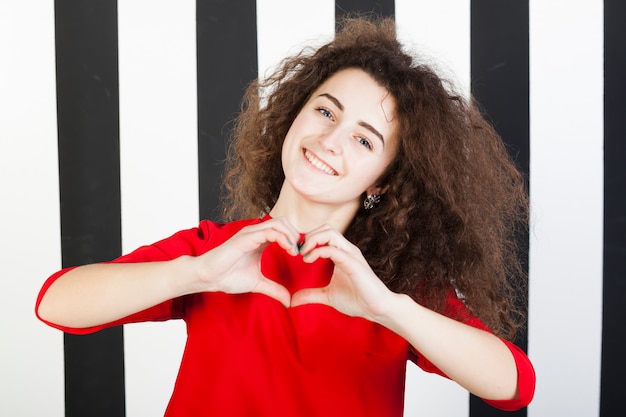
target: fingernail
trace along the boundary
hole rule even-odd
[[[293,241],[288,240],[288,244],[291,246],[293,250],[296,254],[299,253],[298,246],[292,242]]]

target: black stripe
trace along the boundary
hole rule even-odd
[[[248,84],[258,76],[257,46],[256,2],[252,0],[230,1],[212,1],[196,1],[197,35],[198,142],[199,192],[200,218],[217,218],[218,212],[222,171],[221,163],[225,156],[225,143],[231,131],[231,122],[238,112],[244,91]]]
[[[626,114],[626,28],[623,23],[626,19],[626,4],[621,0],[604,0],[604,241],[603,264],[603,311],[602,344],[600,411],[602,417],[623,415],[623,394],[626,389],[624,377],[626,373],[626,363],[623,358],[626,341],[626,309],[623,304],[626,297],[626,205],[626,128],[623,119]]]
[[[503,2],[499,0],[472,0],[471,5],[471,67],[472,93],[483,106],[498,132],[507,144],[519,166],[528,178],[529,166],[529,9],[528,1]],[[470,396],[470,415],[476,417],[513,416],[527,416],[527,410],[523,409],[514,413],[506,413],[491,407],[475,396]],[[522,332],[515,342],[526,351],[527,345],[527,332]],[[528,271],[528,258],[527,251],[522,254],[526,271]],[[528,248],[528,230],[523,238],[523,247]]]
[[[335,5],[335,9],[336,23],[344,16],[353,14],[372,15],[387,17],[395,17],[395,4],[394,0],[336,0]]]
[[[117,45],[117,3],[113,0],[55,1],[55,24],[59,163],[61,218],[62,262],[64,267],[113,259],[121,254],[121,230],[120,207]],[[123,332],[121,327],[86,336],[65,335],[65,395],[66,417],[125,416]]]

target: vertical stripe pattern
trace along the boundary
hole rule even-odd
[[[179,1],[174,8],[171,0],[135,0],[118,2],[120,105],[120,156],[122,231],[122,251],[126,253],[148,242],[154,242],[177,231],[195,225],[198,219],[197,114],[196,37],[196,9],[194,1]],[[124,340],[126,409],[129,416],[158,416],[163,414],[172,391],[185,343],[186,330],[183,321],[173,320],[167,322],[124,327]]]
[[[32,298],[41,286],[41,279],[61,265],[58,176],[54,10],[54,3],[48,1],[35,7],[29,2],[0,2],[0,113],[0,257],[4,269],[0,281],[0,374],[0,416],[25,416],[46,415],[50,417],[61,417],[64,411],[63,362],[63,333],[41,327],[41,323],[33,317]]]
[[[529,353],[538,374],[537,391],[533,402],[528,408],[529,416],[597,416],[599,406],[602,293],[602,139],[602,3],[578,0],[565,3],[531,0],[530,5],[530,56],[531,162],[530,166],[531,226],[529,262],[530,285],[529,292]]]
[[[76,3],[56,2],[55,14],[56,22],[58,133],[61,218],[62,263],[64,267],[109,260],[121,255],[118,98],[117,47],[117,5],[115,1],[90,0]],[[123,341],[123,328],[116,327],[88,336],[65,335],[65,374],[66,416],[125,416]]]
[[[0,347],[3,356],[0,415],[141,416],[162,414],[172,389],[185,338],[184,322],[139,324],[83,336],[59,335],[19,309],[33,304],[35,288],[58,267],[107,260],[197,223],[199,217],[217,219],[224,149],[246,85],[304,44],[318,44],[332,37],[337,20],[348,13],[373,13],[395,17],[403,41],[451,70],[460,87],[475,94],[529,179],[531,200],[528,259],[529,283],[528,326],[518,343],[527,348],[539,375],[535,400],[526,410],[506,415],[595,417],[622,415],[624,322],[625,270],[624,192],[626,175],[623,116],[626,112],[624,6],[619,0],[574,0],[569,2],[473,0],[324,0],[300,3],[287,0],[229,1],[113,0],[57,1],[44,7],[35,0],[27,7],[8,1],[0,5],[0,51],[8,64],[0,67],[0,140],[2,164],[4,266],[2,314]],[[458,385],[408,365],[405,416],[504,416],[471,396]],[[55,94],[42,79],[53,78],[52,58],[56,59],[56,109],[41,99]],[[58,172],[45,161],[56,158],[54,135],[58,135]],[[65,377],[65,402],[63,406],[58,382]],[[45,20],[55,27],[53,45]],[[60,201],[47,197],[58,188]]]
[[[418,54],[420,60],[436,63],[438,71],[463,94],[469,94],[470,64],[470,0],[440,0],[436,2],[428,0],[411,0],[395,1],[395,18],[398,28],[398,35],[406,46]],[[405,400],[405,416],[469,416],[469,403],[467,391],[452,381],[435,375],[423,372],[413,364],[409,364],[407,368]],[[441,23],[445,18],[445,24]]]
[[[528,177],[529,167],[529,84],[528,5],[527,1],[505,2],[494,0],[472,0],[471,5],[471,69],[472,93],[485,110],[487,117],[508,146],[512,156],[523,173]],[[494,409],[475,396],[470,397],[470,416],[488,417],[511,414]],[[524,250],[520,254],[527,272],[528,232],[520,237],[520,247]],[[515,342],[526,350],[527,342],[527,334],[523,330]],[[526,416],[526,410],[520,410],[512,414],[517,416]],[[523,310],[527,311],[526,301],[519,301],[523,304]]]
[[[604,151],[604,231],[603,276],[602,359],[600,415],[606,417],[617,415],[619,410],[623,410],[624,375],[626,374],[626,365],[623,359],[624,345],[626,338],[626,309],[623,304],[626,297],[626,176],[624,165],[626,160],[626,127],[623,122],[626,111],[626,31],[624,24],[626,17],[626,3],[618,0],[604,0]]]
[[[222,174],[221,164],[225,156],[225,142],[232,129],[232,120],[237,115],[244,90],[257,75],[256,4],[253,0],[232,1],[216,0],[196,1],[197,31],[198,114],[198,153],[200,218],[219,218],[220,181]]]

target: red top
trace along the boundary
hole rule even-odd
[[[171,300],[112,323],[84,329],[68,328],[45,322],[53,327],[75,334],[91,333],[109,326],[144,321],[157,321],[180,318],[186,321],[188,337],[174,389],[165,416],[266,416],[289,415],[326,416],[332,415],[387,416],[402,416],[406,362],[410,359],[427,372],[442,373],[402,338],[384,327],[361,318],[349,317],[328,306],[312,304],[286,309],[280,302],[261,294],[228,295],[223,293],[198,293]],[[140,262],[169,260],[184,255],[197,256],[224,242],[243,227],[262,220],[244,220],[222,225],[203,220],[197,228],[181,231],[171,237],[118,258],[114,262]],[[302,288],[326,286],[329,282],[333,266],[332,261],[321,259],[311,264],[304,263],[301,257],[288,255],[277,244],[271,244],[262,254],[261,267],[265,276],[282,284],[292,293]],[[509,342],[504,341],[514,355],[518,371],[519,399],[510,401],[486,401],[492,405],[505,410],[513,410],[526,406],[533,397],[536,376],[525,353]],[[37,300],[37,308],[48,287],[69,268],[55,273],[45,282]],[[455,297],[449,299],[449,312],[467,311],[464,305]],[[470,317],[467,324],[489,331],[477,318]]]

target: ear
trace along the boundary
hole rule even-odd
[[[388,190],[389,186],[390,185],[381,186],[377,185],[371,187],[366,190],[366,195],[382,195]]]

